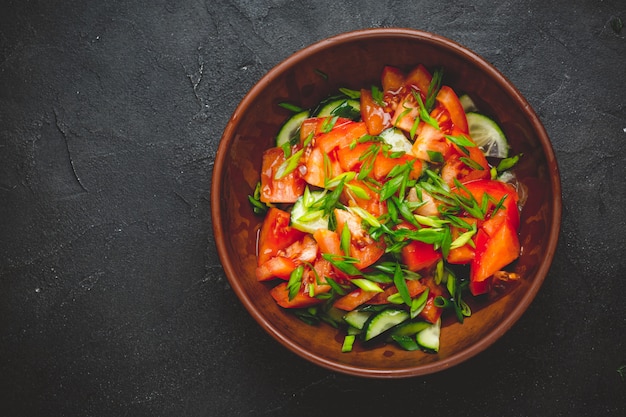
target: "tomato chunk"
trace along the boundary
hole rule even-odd
[[[402,248],[402,260],[409,270],[414,271],[420,271],[431,267],[442,258],[441,252],[435,250],[433,244],[426,243],[419,241],[411,241],[410,243]]]
[[[412,146],[411,153],[420,159],[431,162],[439,163],[447,158],[451,150],[451,145],[445,138],[443,132],[428,124],[421,121],[419,132]]]
[[[304,233],[290,226],[290,215],[288,212],[272,207],[268,211],[262,225],[259,237],[258,254],[258,266],[263,264],[273,257],[278,255],[280,251],[286,248],[303,237]]]
[[[319,304],[323,301],[322,300],[311,296],[301,291],[296,294],[290,301],[289,297],[288,282],[282,282],[270,290],[270,293],[278,305],[284,308],[304,308]]]
[[[351,311],[367,302],[376,296],[379,292],[370,291],[366,291],[360,288],[356,288],[356,289],[345,295],[339,298],[334,302],[333,306],[342,310],[347,311]]]
[[[383,92],[395,94],[402,88],[405,83],[405,77],[403,72],[399,68],[392,66],[384,66],[381,76],[381,84]]]
[[[407,75],[405,79],[405,85],[417,87],[424,96],[427,94],[432,78],[432,76],[428,70],[421,64],[419,64],[411,71]]]
[[[271,258],[256,268],[256,276],[258,281],[266,281],[278,278],[287,280],[297,265],[292,259],[282,256],[276,256]]]
[[[313,233],[313,238],[316,240],[322,254],[326,254],[337,255],[342,255],[339,235],[334,231],[326,229],[319,229]]]
[[[518,258],[520,251],[520,245],[516,230],[511,225],[509,222],[503,222],[499,228],[490,236],[482,230],[479,231],[476,241],[476,254],[471,264],[470,271],[470,290],[473,295],[479,295],[489,291],[492,276],[497,272]]]
[[[335,209],[334,213],[337,220],[337,232],[340,237],[345,226],[349,229],[351,238],[350,247],[350,256],[358,260],[354,265],[357,269],[361,270],[373,264],[382,257],[385,251],[384,243],[373,240],[367,233],[361,224],[361,218],[347,210]]]
[[[469,132],[468,124],[464,109],[453,89],[448,86],[442,85],[436,97],[436,101],[445,108],[454,126],[456,126],[462,133],[468,134]]]
[[[383,106],[375,101],[370,90],[362,89],[361,92],[360,103],[362,119],[365,123],[369,134],[375,136],[379,135],[383,130],[391,125],[391,118],[388,113],[386,113]]]
[[[440,286],[435,283],[432,278],[422,280],[424,284],[428,286],[429,292],[426,304],[419,316],[425,320],[431,323],[435,323],[442,316],[443,308],[435,306],[435,297],[444,295],[444,291]]]
[[[368,133],[366,125],[364,122],[351,122],[346,124],[337,125],[331,130],[316,137],[315,144],[324,154],[328,154],[335,149],[350,146],[355,141]]]
[[[260,200],[267,203],[293,203],[304,193],[305,183],[297,170],[293,171],[282,178],[277,179],[276,176],[280,167],[285,161],[284,151],[278,147],[274,147],[265,151],[263,155],[261,177],[261,193]]]
[[[486,194],[490,199],[488,206],[488,218],[480,225],[474,241],[475,245],[475,255],[470,265],[470,290],[473,295],[483,294],[489,291],[491,284],[491,277],[502,268],[514,261],[520,255],[520,245],[517,230],[519,226],[519,214],[517,203],[519,198],[515,189],[509,184],[492,180],[477,180],[463,185],[464,190],[455,190],[466,195],[470,193],[476,201],[481,202]]]
[[[305,169],[304,180],[308,184],[323,188],[327,180],[329,180],[343,172],[343,171],[334,153],[326,154],[318,147],[312,147],[305,161]],[[330,176],[327,176],[325,159],[330,163]]]

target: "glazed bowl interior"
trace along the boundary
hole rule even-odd
[[[343,34],[315,44],[296,53],[268,72],[243,99],[233,114],[224,132],[215,161],[212,183],[212,215],[217,249],[229,282],[246,309],[265,330],[285,347],[309,361],[338,372],[366,377],[383,378],[405,377],[429,374],[449,367],[475,355],[496,341],[524,312],[543,283],[553,257],[559,233],[561,209],[560,179],[553,151],[545,130],[527,102],[502,74],[476,54],[447,39],[420,31],[400,29],[374,29]],[[441,336],[441,348],[437,354],[405,351],[389,344],[366,350],[356,347],[352,353],[341,353],[342,332],[327,325],[309,326],[276,304],[269,293],[269,285],[255,280],[257,233],[263,218],[254,214],[248,201],[259,179],[263,150],[275,145],[276,132],[291,113],[278,105],[283,101],[306,108],[311,107],[341,87],[356,89],[380,84],[380,74],[386,64],[408,70],[421,63],[431,70],[443,68],[444,83],[453,87],[458,94],[469,94],[482,112],[498,120],[510,143],[512,154],[524,154],[514,173],[528,191],[528,199],[522,211],[520,233],[522,255],[514,265],[514,271],[521,275],[520,285],[499,297],[486,297],[472,303],[473,315],[462,324],[446,320]]]

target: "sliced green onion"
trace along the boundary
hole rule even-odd
[[[367,279],[363,278],[355,278],[351,280],[352,283],[365,291],[372,292],[384,292],[384,290],[376,283]]]
[[[474,160],[470,158],[462,157],[458,159],[465,164],[467,166],[475,170],[484,170],[484,167]]]
[[[417,317],[423,310],[426,304],[429,295],[430,289],[427,287],[419,296],[411,301],[410,310],[410,317],[413,318]]]
[[[346,184],[346,187],[353,192],[356,196],[357,197],[364,200],[370,200],[371,198],[369,194],[361,187],[357,186],[353,184]]]
[[[304,149],[302,149],[292,155],[288,158],[280,165],[275,174],[275,179],[278,180],[284,178],[292,172],[298,167],[301,156],[303,155]]]
[[[281,107],[296,113],[302,112],[304,109],[300,107],[290,103],[286,102],[282,102],[278,104]]]
[[[412,337],[403,335],[391,335],[392,339],[403,349],[409,351],[413,351],[418,350],[420,349],[418,344],[416,340]]]
[[[331,131],[335,125],[338,119],[338,116],[334,116],[332,117],[327,117],[323,122],[321,128],[322,133],[327,133]]]
[[[345,335],[341,350],[344,353],[351,352],[353,348],[353,345],[355,341],[356,337],[355,335]]]
[[[304,265],[300,265],[295,268],[290,275],[287,287],[288,291],[288,296],[289,300],[293,300],[300,290],[302,284],[302,280],[304,271]]]
[[[376,86],[372,86],[371,90],[371,94],[374,101],[380,106],[384,107],[385,105],[384,101],[383,100],[383,94],[381,90]]]
[[[328,78],[328,75],[324,72],[318,69],[315,69],[314,72],[319,75],[319,76],[325,80],[329,79]]]
[[[455,239],[450,245],[450,249],[454,249],[459,248],[467,244],[476,233],[477,231],[476,225],[475,222],[472,228],[472,229],[466,232],[465,232]]]
[[[355,177],[357,175],[356,172],[348,171],[349,172],[344,172],[336,176],[325,183],[325,188],[330,189],[336,188],[341,182],[345,182],[352,181]]]
[[[441,152],[435,151],[427,150],[427,153],[429,158],[431,162],[436,163],[443,163],[444,161],[443,155]]]
[[[380,227],[381,225],[377,218],[370,213],[366,210],[360,207],[356,206],[351,206],[353,207],[348,207],[348,211],[358,216],[371,226],[374,227]]]
[[[333,265],[343,272],[349,275],[353,276],[357,276],[361,275],[361,271],[353,265],[359,260],[348,257],[324,253],[322,257],[328,261]]]
[[[407,285],[401,270],[400,266],[397,262],[394,271],[393,280],[398,292],[401,296],[404,303],[410,306],[412,301],[409,292]]]
[[[361,94],[359,90],[354,90],[346,88],[339,88],[339,91],[350,98],[355,99],[359,99]]]
[[[449,221],[432,216],[426,216],[422,215],[414,214],[414,218],[416,219],[418,223],[424,226],[428,226],[431,227],[440,228],[449,223]]]
[[[401,294],[399,293],[395,293],[387,297],[387,301],[392,304],[398,304],[396,305],[403,304],[404,304],[404,301]]]
[[[512,157],[506,158],[500,161],[497,166],[496,169],[498,173],[501,173],[510,169],[514,167],[519,161],[519,160],[523,155],[524,154],[520,154]]]
[[[451,135],[445,135],[446,139],[460,147],[474,147],[477,145],[471,140],[463,135],[459,135],[455,136]]]
[[[343,252],[345,256],[350,256],[350,252],[351,234],[349,227],[346,226],[348,225],[344,225],[344,226],[341,233],[340,240],[340,244],[342,251]]]

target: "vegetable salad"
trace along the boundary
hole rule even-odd
[[[396,343],[404,349],[438,352],[442,313],[452,314],[461,322],[472,314],[465,298],[489,293],[493,287],[519,277],[504,269],[521,254],[518,234],[521,200],[511,170],[520,155],[509,157],[506,139],[494,121],[472,109],[472,130],[468,122],[468,96],[458,97],[455,91],[443,83],[442,71],[432,73],[421,64],[407,72],[392,66],[383,68],[379,85],[357,90],[343,89],[311,110],[284,105],[295,112],[280,129],[275,146],[264,151],[260,181],[250,200],[256,213],[265,216],[259,234],[256,279],[267,284],[274,301],[312,325],[321,321],[346,330],[342,350],[349,353],[357,342],[365,349],[376,341]],[[472,137],[472,132],[481,132],[480,147]],[[499,153],[491,159],[494,142]],[[498,137],[485,136],[485,132],[498,132]]]

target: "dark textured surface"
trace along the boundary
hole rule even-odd
[[[0,416],[278,416],[419,414],[513,416],[622,415],[626,414],[626,371],[623,380],[617,370],[626,365],[626,211],[626,29],[618,30],[617,19],[626,22],[624,1],[575,1],[561,8],[544,1],[454,3],[426,1],[405,2],[171,1],[7,1],[0,5],[0,371]],[[540,116],[553,142],[561,170],[564,208],[561,238],[551,272],[530,309],[504,337],[482,354],[440,374],[399,381],[367,380],[331,373],[292,355],[262,331],[241,306],[225,279],[213,243],[209,204],[212,163],[223,128],[242,96],[265,72],[293,52],[324,37],[355,29],[384,26],[412,27],[449,37],[485,57],[515,84]]]

